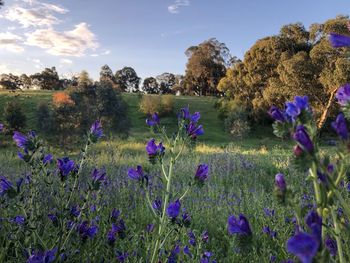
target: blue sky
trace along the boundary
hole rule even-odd
[[[10,72],[31,74],[39,71],[46,67],[56,66],[60,75],[70,76],[84,69],[88,71],[93,78],[97,78],[101,65],[108,64],[114,71],[125,66],[132,66],[141,77],[155,76],[165,72],[183,74],[187,60],[184,52],[188,47],[213,37],[226,44],[233,55],[242,58],[245,53],[257,39],[270,35],[277,34],[281,26],[288,23],[301,22],[307,27],[314,22],[322,22],[337,15],[350,13],[350,2],[345,0],[223,0],[59,0],[5,0],[5,5],[0,11],[0,74]]]

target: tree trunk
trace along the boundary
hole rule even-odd
[[[326,121],[330,107],[331,107],[334,96],[338,88],[335,88],[331,93],[327,104],[326,107],[321,116],[318,123],[318,130],[320,131],[323,127]]]

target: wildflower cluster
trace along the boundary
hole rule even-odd
[[[170,241],[176,238],[176,233],[191,225],[191,217],[188,212],[184,212],[183,201],[186,196],[195,183],[202,185],[208,179],[209,169],[208,164],[199,164],[194,174],[193,178],[189,178],[188,188],[181,194],[173,192],[173,182],[176,178],[174,166],[186,147],[192,145],[200,135],[205,134],[202,125],[198,124],[200,117],[200,113],[198,112],[191,114],[188,107],[181,109],[178,115],[178,129],[171,138],[169,137],[165,128],[160,125],[161,121],[157,113],[152,114],[146,121],[146,124],[151,127],[153,131],[160,135],[162,140],[157,142],[154,138],[150,139],[146,145],[146,151],[150,164],[160,166],[161,174],[160,180],[164,183],[164,192],[161,194],[153,191],[151,185],[151,177],[145,173],[143,168],[139,165],[135,168],[129,168],[128,173],[128,177],[133,180],[139,182],[146,195],[147,205],[154,216],[154,222],[148,225],[147,232],[154,232],[158,233],[153,237],[153,244],[150,262],[158,262],[165,256],[161,253],[163,250],[170,251],[168,255],[168,262],[175,262],[181,252],[181,248],[180,244],[173,245]],[[188,246],[184,246],[183,253],[188,256],[193,257]],[[163,199],[150,200],[153,195],[163,196]],[[207,255],[205,260],[209,261],[210,256]],[[165,146],[162,142],[166,142]]]

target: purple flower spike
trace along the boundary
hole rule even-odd
[[[281,111],[280,109],[275,106],[272,106],[269,111],[268,113],[271,117],[273,119],[279,122],[285,122],[286,120],[284,115]]]
[[[247,235],[248,236],[252,234],[249,223],[246,217],[242,214],[240,214],[237,218],[233,215],[231,215],[228,219],[228,230],[229,234]]]
[[[149,126],[155,126],[160,124],[160,119],[157,113],[154,113],[152,114],[150,119],[147,118],[146,120],[146,124]]]
[[[149,161],[153,164],[155,164],[156,160],[156,158],[160,158],[161,159],[165,153],[165,148],[161,141],[158,145],[155,143],[155,139],[151,139],[147,144],[146,147],[146,151],[149,157]]]
[[[341,87],[337,90],[336,97],[338,101],[338,102],[341,106],[345,106],[349,103],[350,99],[350,84],[345,84],[345,85]]]
[[[295,140],[302,146],[304,150],[310,153],[313,151],[314,147],[312,142],[304,126],[302,125],[298,125],[296,129],[296,131],[293,136],[294,140]]]
[[[343,113],[340,113],[337,117],[335,121],[331,123],[332,128],[336,131],[338,135],[341,139],[346,140],[348,139],[348,130],[346,121]]]
[[[132,168],[131,167],[128,171],[128,175],[130,179],[138,181],[142,180],[144,176],[143,170],[141,166],[139,164],[136,169]]]
[[[75,165],[74,161],[69,159],[68,157],[65,157],[61,159],[57,159],[57,167],[61,176],[62,179],[68,178],[66,177],[75,169]]]
[[[101,169],[99,170],[95,168],[94,167],[94,171],[93,169],[91,176],[92,174],[92,178],[94,182],[105,182],[106,180],[106,173],[105,169]]]
[[[186,131],[188,135],[189,136],[194,140],[199,136],[204,134],[204,130],[202,126],[203,125],[196,126],[196,123],[192,122],[189,123],[189,124],[184,127],[186,127]]]
[[[329,237],[326,237],[325,241],[325,245],[329,252],[331,256],[336,256],[337,252],[337,244],[335,240]]]
[[[338,34],[334,33],[330,33],[329,38],[330,44],[335,48],[346,47],[350,47],[350,37],[348,36]]]
[[[0,133],[3,132],[4,128],[4,126],[1,122],[0,124]]]
[[[207,180],[208,177],[209,167],[207,164],[200,164],[199,166],[198,164],[197,170],[195,175],[195,179],[200,182],[203,183]]]
[[[92,125],[90,129],[90,133],[92,136],[92,140],[94,143],[103,136],[103,132],[102,125],[100,120],[96,120]]]
[[[52,163],[53,159],[53,155],[51,154],[46,154],[48,155],[44,156],[43,161],[42,161],[44,165],[49,164],[47,163]]]
[[[311,210],[306,217],[305,220],[306,225],[310,228],[315,238],[317,238],[320,243],[321,243],[322,227],[322,219],[315,210]]]
[[[192,114],[190,120],[191,118],[191,122],[197,123],[199,120],[201,116],[199,112],[194,112],[196,113]]]
[[[174,202],[169,204],[169,206],[167,208],[167,214],[169,218],[174,219],[179,215],[180,210],[181,206],[181,202],[178,200],[177,200]]]
[[[319,243],[318,239],[314,236],[306,233],[300,232],[299,233],[292,237],[287,241],[287,248],[288,252],[293,254],[299,258],[302,263],[312,263],[313,258],[316,256],[319,247]]]
[[[0,176],[0,196],[1,196],[5,194],[9,191],[13,190],[13,186],[11,182],[5,177],[4,176]]]
[[[275,180],[275,185],[277,189],[283,192],[285,192],[287,187],[285,179],[283,174],[279,173],[277,175],[276,173]]]
[[[41,251],[37,251],[35,252],[28,258],[27,263],[35,263],[42,262],[49,263],[54,262],[56,258],[57,248],[54,248],[54,249],[43,252]]]

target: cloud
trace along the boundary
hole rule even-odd
[[[0,74],[7,74],[11,73],[15,75],[20,75],[21,73],[18,69],[14,69],[13,67],[13,69],[9,68],[9,65],[5,64],[0,64]]]
[[[64,59],[60,59],[60,64],[71,65],[73,64],[73,61],[72,60],[63,58]]]
[[[20,24],[25,28],[27,28],[31,26],[34,27],[51,26],[55,24],[59,24],[61,21],[54,15],[59,14],[65,14],[69,11],[62,7],[52,4],[42,3],[35,1],[30,2],[28,1],[24,1],[28,3],[27,5],[18,5],[9,6],[5,11],[2,17],[6,19],[14,22],[18,22]]]
[[[80,57],[85,55],[85,51],[89,49],[94,50],[99,47],[99,43],[97,42],[96,37],[89,29],[89,26],[85,23],[81,23],[76,25],[74,29],[70,31],[66,31],[62,32],[57,31],[52,28],[42,29],[38,29],[33,32],[25,34],[27,38],[25,44],[38,47],[46,50],[46,52],[52,55],[59,56],[65,56]]]
[[[19,36],[10,32],[5,32],[7,33],[0,33],[0,48],[4,49],[11,52],[19,53],[24,51],[24,49],[21,45],[20,43],[22,39],[23,38]]]
[[[181,7],[188,6],[190,5],[190,1],[188,0],[175,0],[174,4],[173,4],[169,6],[168,7],[168,11],[173,14],[175,14],[179,13],[179,8]]]

